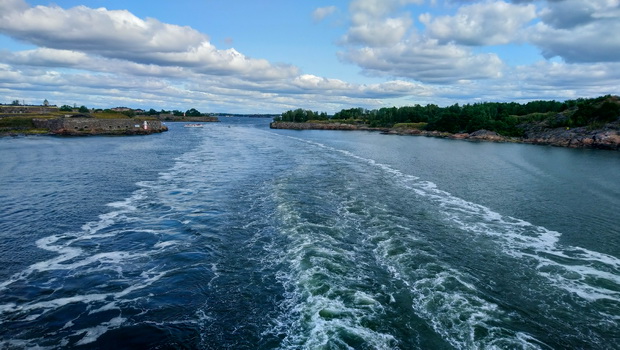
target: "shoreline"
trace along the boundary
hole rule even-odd
[[[544,128],[533,125],[524,129],[525,136],[521,137],[511,137],[499,135],[495,132],[486,130],[480,130],[470,133],[455,133],[399,128],[376,128],[360,125],[337,123],[317,123],[271,122],[269,128],[276,129],[305,130],[338,130],[373,131],[388,135],[421,136],[473,141],[522,143],[526,144],[545,145],[570,148],[583,148],[613,150],[620,150],[620,122],[610,123],[598,129],[590,130],[586,127],[580,127],[571,129],[561,128]]]
[[[11,136],[11,137],[36,135],[45,136],[92,136],[105,135],[114,136],[147,135],[168,131],[167,127],[157,120],[124,118],[120,119],[74,118],[56,118],[50,119],[32,118],[30,126],[22,126],[1,131],[0,136]]]

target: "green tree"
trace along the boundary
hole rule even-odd
[[[135,111],[133,110],[126,110],[128,111],[124,111],[120,113],[123,114],[130,118],[136,117],[135,116]]]
[[[70,106],[65,104],[65,105],[62,106],[58,109],[61,111],[70,112],[74,109]]]
[[[596,117],[599,121],[604,122],[612,122],[620,117],[620,104],[611,102],[606,100],[596,111]]]
[[[89,110],[86,106],[82,105],[82,107],[81,105],[78,111],[81,113],[88,113],[89,111]]]
[[[194,108],[191,108],[185,112],[186,116],[200,116],[203,114]]]

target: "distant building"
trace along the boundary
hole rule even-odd
[[[59,110],[58,107],[53,105],[46,105],[38,106],[33,106],[21,105],[17,106],[9,105],[4,105],[0,106],[0,115],[6,116],[10,114],[45,114]]]
[[[114,107],[116,108],[111,108],[111,110],[117,112],[121,112],[132,111],[132,109],[127,107]]]

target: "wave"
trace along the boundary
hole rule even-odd
[[[142,324],[150,318],[144,316],[176,308],[174,299],[166,299],[171,290],[171,280],[179,281],[179,276],[201,264],[200,257],[184,257],[182,263],[174,260],[191,246],[196,237],[188,234],[193,224],[180,220],[191,208],[183,194],[176,193],[174,178],[182,175],[187,156],[180,156],[172,168],[153,181],[142,181],[137,184],[140,188],[125,199],[107,204],[111,211],[99,215],[97,220],[85,223],[78,231],[58,233],[35,241],[38,248],[53,253],[53,257],[34,263],[0,283],[0,293],[4,294],[0,308],[0,325],[18,330],[11,337],[0,343],[10,347],[27,348],[55,348],[60,346],[92,344],[105,334],[118,329]],[[46,332],[38,334],[29,329],[31,324],[37,324]],[[170,322],[176,322],[172,316],[168,316]],[[186,290],[182,293],[196,293]],[[195,324],[199,320],[189,320]]]
[[[586,329],[576,332],[596,343],[605,344],[604,334],[614,333],[612,324],[618,321],[617,309],[620,305],[620,260],[616,257],[578,247],[560,244],[561,233],[541,227],[520,219],[502,215],[487,207],[464,200],[438,188],[436,184],[402,172],[388,165],[321,143],[290,136],[284,136],[296,141],[305,143],[330,153],[341,154],[348,158],[368,165],[389,176],[392,183],[404,189],[435,210],[432,215],[445,223],[445,235],[456,243],[458,239],[473,241],[465,244],[475,254],[485,249],[492,252],[496,249],[503,253],[503,257],[493,253],[490,263],[501,264],[501,259],[511,258],[510,262],[519,268],[519,274],[545,282],[524,293],[541,297],[567,299],[554,306],[546,298],[539,307],[548,319],[561,322],[563,310],[578,309],[586,313],[583,319],[599,324],[598,335],[589,335]],[[375,260],[397,280],[406,285],[411,294],[416,315],[424,319],[432,328],[452,345],[458,348],[481,347],[544,348],[549,346],[528,331],[521,316],[512,313],[499,299],[491,298],[488,291],[493,289],[493,281],[477,281],[477,274],[445,261],[433,248],[417,249],[421,241],[428,241],[428,234],[419,235],[414,224],[401,214],[391,213],[379,220],[372,220],[367,213],[354,212],[354,222],[366,222],[361,226],[375,227],[365,233],[374,244]],[[430,257],[427,263],[420,263],[424,256]],[[393,225],[403,218],[404,226]],[[364,205],[369,206],[378,205],[367,200]],[[395,237],[395,232],[401,232],[402,236]]]

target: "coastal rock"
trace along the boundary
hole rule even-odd
[[[469,139],[475,140],[492,141],[496,142],[500,141],[504,141],[505,139],[504,137],[495,132],[482,129],[474,132],[469,135]]]
[[[308,123],[286,122],[273,122],[270,124],[270,128],[275,129],[282,129],[305,130],[367,130],[382,131],[388,129],[371,128],[357,125],[353,124],[335,123]]]
[[[594,148],[616,150],[620,150],[620,126],[617,122],[608,124],[600,129],[592,130],[586,127],[572,128],[562,128],[546,129],[539,126],[531,127],[525,130],[523,141],[529,143],[542,144],[565,147],[578,148]]]
[[[306,130],[314,129],[323,130],[356,130],[379,131],[384,134],[399,135],[417,135],[442,138],[447,138],[478,141],[505,142],[518,142],[576,148],[593,148],[613,150],[620,150],[620,120],[593,130],[586,127],[572,128],[550,128],[546,125],[536,124],[520,125],[525,134],[522,138],[502,136],[495,132],[487,130],[479,130],[470,134],[464,133],[453,134],[444,132],[402,128],[373,128],[362,125],[335,123],[310,123],[276,122],[271,123],[270,127],[274,129],[283,129]]]
[[[467,133],[457,133],[450,136],[451,139],[467,139],[471,136]]]

